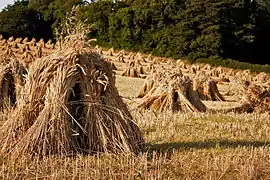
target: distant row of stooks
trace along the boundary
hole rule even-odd
[[[28,64],[34,61],[35,59],[40,58],[49,54],[53,51],[52,50],[56,48],[56,45],[50,40],[46,42],[42,39],[41,38],[38,42],[34,37],[30,40],[27,38],[21,39],[23,38],[17,38],[11,37],[8,39],[4,39],[2,35],[0,35],[0,53],[1,57],[9,57],[7,58],[13,57],[21,61],[24,63]]]

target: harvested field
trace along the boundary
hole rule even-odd
[[[102,154],[93,156],[78,155],[74,157],[58,158],[60,157],[48,157],[31,159],[26,157],[17,162],[7,158],[1,158],[2,167],[0,171],[2,179],[13,179],[19,177],[23,179],[36,178],[65,179],[86,179],[90,177],[94,179],[202,179],[268,179],[270,162],[269,155],[270,151],[269,147],[270,143],[270,126],[269,115],[265,114],[240,115],[230,114],[227,115],[219,114],[214,115],[210,114],[162,114],[144,113],[132,112],[142,131],[148,144],[148,150],[137,156],[127,154],[107,155]]]
[[[99,48],[96,52],[107,60],[94,61],[92,68],[100,72],[96,74],[86,68],[85,62],[75,58],[71,61],[59,61],[65,57],[73,57],[69,53],[52,54],[33,61],[26,66],[28,70],[26,82],[22,84],[23,98],[16,101],[16,108],[8,108],[1,112],[1,146],[1,160],[0,178],[5,179],[150,179],[269,179],[270,149],[269,74],[253,74],[247,71],[233,71],[220,67],[216,68],[206,65],[192,65],[143,54],[123,51],[117,52],[112,49],[106,51]],[[138,61],[144,70],[145,79],[138,77],[121,76],[128,63]],[[88,128],[88,133],[95,136],[81,135],[80,125],[85,128],[94,119],[97,123],[100,118],[106,121],[100,121],[104,128]],[[216,84],[207,83],[196,90],[193,80],[199,78],[206,78]],[[86,102],[83,97],[101,102],[97,108],[92,105],[85,111]],[[69,124],[78,119],[78,123],[72,126],[72,130],[78,130],[78,136],[72,138]],[[107,136],[107,146],[98,142],[104,142],[100,135],[103,131],[112,132]],[[123,113],[114,114],[103,109],[106,105],[112,109],[119,108]],[[73,119],[64,111],[59,101],[70,107]],[[154,101],[143,108],[138,108],[147,98]],[[254,110],[248,113],[242,106],[248,103]],[[30,89],[30,84],[34,89],[38,87],[45,89],[36,94]],[[86,58],[82,52],[72,51],[76,58],[79,55]],[[121,126],[108,125],[112,121],[122,123]],[[117,141],[117,149],[122,151],[116,151],[110,144]],[[45,103],[35,104],[35,99],[43,99]],[[55,67],[47,75],[45,72],[47,67]],[[75,99],[63,98],[68,94],[73,94]],[[200,92],[206,93],[207,99],[200,98]],[[85,153],[85,149],[94,150],[90,148],[94,148],[95,153]],[[87,49],[85,53],[91,56],[91,50]],[[72,73],[76,74],[76,80],[72,80]],[[46,127],[39,124],[50,122]],[[112,71],[113,66],[110,61],[116,66],[116,70]],[[238,114],[232,111],[241,108]],[[38,77],[47,81],[37,81]],[[67,67],[69,73],[63,73]],[[83,106],[85,110],[80,110],[79,106]],[[12,82],[9,78],[2,79]],[[27,106],[30,101],[33,106]],[[81,91],[83,85],[85,92]],[[43,134],[36,133],[41,130]],[[75,101],[80,103],[71,104]],[[90,96],[94,94],[101,96]],[[151,86],[151,79],[154,80]],[[7,85],[3,85],[6,90]],[[220,93],[215,95],[210,93]]]

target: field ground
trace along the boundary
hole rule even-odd
[[[26,157],[19,161],[15,161],[8,158],[1,157],[0,179],[5,179],[270,179],[270,116],[268,113],[262,114],[232,114],[190,113],[185,114],[157,113],[145,111],[140,111],[135,107],[139,104],[139,99],[135,98],[140,90],[144,82],[144,79],[124,77],[116,75],[116,85],[120,94],[128,105],[130,110],[143,133],[147,144],[146,150],[137,156],[128,154],[114,155],[105,155],[87,156],[79,155],[75,157],[60,158],[56,157],[46,157],[41,159],[35,158],[31,159]],[[239,105],[235,102],[214,102],[206,101],[205,103],[209,109],[221,109]]]

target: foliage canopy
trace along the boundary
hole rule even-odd
[[[23,0],[5,8],[0,14],[0,33],[8,36],[12,35],[21,36],[46,37],[52,37],[53,33],[52,29],[58,27],[63,21],[67,12],[75,5],[82,4],[79,16],[80,20],[86,20],[94,26],[88,36],[92,38],[97,38],[97,43],[103,46],[112,46],[115,48],[122,48],[151,53],[155,55],[177,58],[187,57],[192,61],[202,58],[227,59],[229,58],[252,63],[270,64],[267,62],[268,54],[268,48],[270,45],[270,3],[266,0],[207,0],[203,1],[199,0],[130,0],[122,1],[102,0],[94,1],[86,5],[80,0],[33,0],[27,1]]]

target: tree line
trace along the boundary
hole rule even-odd
[[[79,15],[79,19],[84,20],[92,24],[92,29],[88,37],[97,39],[97,43],[103,46],[132,50],[150,53],[154,55],[177,58],[187,57],[191,61],[203,58],[209,58],[219,61],[219,59],[233,59],[252,63],[269,64],[268,58],[270,43],[270,2],[266,0],[171,0],[128,0],[124,1],[100,0],[85,5],[81,0],[35,0],[25,1],[16,1],[15,4],[7,7],[0,13],[0,33],[6,36],[14,36],[31,37],[49,39],[54,37],[53,29],[57,27],[64,22],[66,13],[75,5],[81,4]]]

